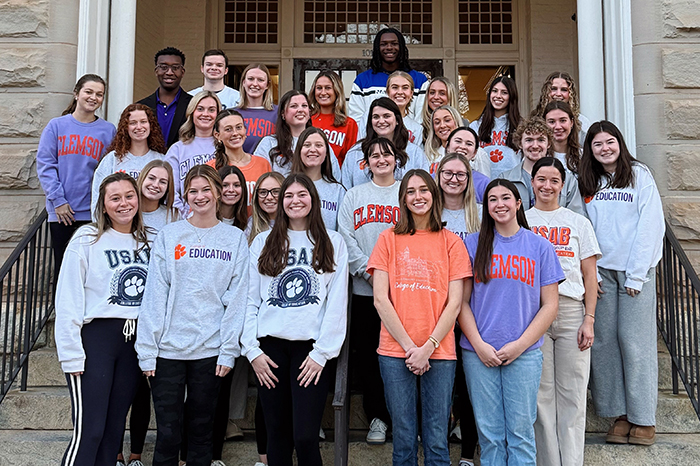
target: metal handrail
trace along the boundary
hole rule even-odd
[[[336,381],[333,400],[332,404],[334,409],[334,465],[339,466],[347,466],[349,457],[349,410],[350,406],[349,389],[349,379],[348,375],[349,365],[350,324],[351,316],[352,294],[349,290],[348,304],[346,337],[342,346],[341,351],[337,359],[336,376]]]
[[[54,267],[47,213],[45,209],[32,224],[27,232],[0,269],[0,328],[2,340],[2,350],[0,366],[0,404],[11,387],[21,372],[20,390],[26,390],[28,373],[28,357],[31,350],[37,342],[54,308]]]
[[[659,330],[670,352],[672,363],[672,386],[674,395],[679,393],[679,379],[683,384],[697,414],[700,419],[700,398],[699,394],[700,372],[700,304],[700,280],[692,265],[667,221],[663,246],[663,256],[657,268],[657,320]]]

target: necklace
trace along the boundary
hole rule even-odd
[[[196,227],[188,220],[187,219],[188,224],[190,224],[194,230],[195,234],[197,237],[198,243],[201,243],[202,239],[215,227],[204,228],[200,228]],[[205,230],[203,234],[201,236],[199,233],[200,230]]]
[[[464,215],[463,210],[453,210],[445,208],[443,211],[448,213],[453,219],[457,220],[462,216]]]
[[[535,208],[530,209],[533,213],[537,215],[543,222],[548,227],[555,224],[555,219],[559,214],[562,209],[561,206],[553,211],[543,211],[539,209]],[[553,212],[548,220],[543,213],[543,212]]]

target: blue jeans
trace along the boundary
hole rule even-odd
[[[407,369],[404,358],[389,357],[379,355],[379,362],[381,374],[384,384],[385,396],[393,427],[393,466],[417,466],[418,446],[417,442],[418,428],[417,406],[418,398],[418,377]],[[420,395],[422,410],[422,437],[425,460],[425,466],[450,466],[448,439],[449,421],[451,401],[456,364],[456,360],[440,360],[430,359],[431,368],[420,377]]]
[[[542,368],[542,353],[538,348],[522,354],[509,365],[489,368],[484,365],[474,351],[462,350],[464,371],[467,385],[472,403],[481,447],[481,466],[504,466],[536,465],[536,450],[534,428],[537,412],[537,398]]]

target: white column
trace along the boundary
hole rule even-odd
[[[602,0],[577,0],[577,11],[579,88],[581,113],[593,122],[605,118],[605,78],[603,36],[603,17]]]
[[[110,0],[80,0],[77,53],[76,80],[87,73],[96,74],[107,79],[108,65],[109,26]],[[103,108],[98,113],[103,116]]]
[[[605,22],[604,26],[605,40],[605,81],[607,118],[619,127],[624,136],[628,149],[636,147],[633,65],[631,11],[631,0],[604,0],[604,12]]]
[[[107,110],[108,120],[117,125],[121,113],[125,107],[133,102],[133,92],[136,22],[136,0],[119,0],[112,2],[110,30],[109,65],[108,93],[109,103]]]

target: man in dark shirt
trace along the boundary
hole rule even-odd
[[[182,89],[180,85],[185,72],[185,56],[183,52],[173,47],[168,47],[159,51],[155,55],[155,73],[160,85],[158,89],[151,95],[139,101],[139,103],[146,105],[152,109],[156,115],[168,148],[178,140],[178,131],[186,120],[186,110],[192,96]]]

